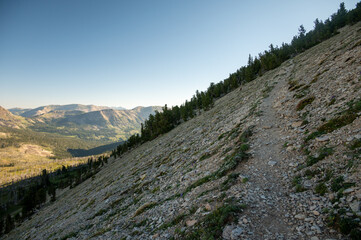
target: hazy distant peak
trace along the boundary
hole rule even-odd
[[[109,107],[116,110],[128,110],[125,108],[120,106],[118,107]]]
[[[97,111],[105,109],[109,109],[109,107],[103,106],[90,105],[74,104],[70,104],[66,105],[49,105],[43,106],[25,111],[22,111],[19,115],[23,116],[24,117],[34,117],[38,116],[54,111],[77,111],[88,112]],[[12,109],[15,112],[19,112],[19,111]]]

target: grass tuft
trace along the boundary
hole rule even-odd
[[[296,109],[298,111],[299,111],[305,108],[305,107],[313,102],[315,98],[316,97],[313,96],[306,98],[302,100],[297,104]]]
[[[308,156],[308,158],[306,162],[307,166],[311,166],[322,160],[326,157],[333,154],[334,152],[333,148],[330,148],[324,147],[320,149],[317,157],[312,156]]]
[[[321,182],[323,183],[321,183],[317,185],[316,184],[315,191],[315,192],[321,195],[321,196],[325,196],[323,195],[328,192],[327,185],[326,187],[325,183]]]
[[[152,208],[158,204],[154,202],[149,202],[147,203],[146,203],[137,209],[133,216],[134,217],[138,216],[139,215],[147,210]]]
[[[348,113],[335,118],[334,118],[330,120],[326,123],[320,126],[317,130],[320,132],[329,133],[337,129],[347,125],[351,123],[357,118],[357,114],[355,113]]]
[[[222,235],[223,229],[226,225],[237,221],[237,215],[242,212],[245,206],[233,204],[225,204],[212,212],[205,217],[202,221],[198,222],[192,230],[184,234],[181,238],[186,240],[201,239],[220,239]]]

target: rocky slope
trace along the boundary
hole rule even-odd
[[[229,239],[347,239],[350,232],[354,236],[360,226],[360,203],[361,199],[360,176],[360,156],[361,120],[360,115],[361,77],[361,23],[341,29],[341,33],[286,62],[281,66],[217,100],[214,108],[181,125],[170,132],[127,153],[120,158],[114,159],[93,178],[60,194],[56,202],[44,206],[38,213],[11,232],[5,239],[171,239],[196,239],[202,236]],[[342,233],[330,228],[329,223]]]

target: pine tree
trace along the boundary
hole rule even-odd
[[[337,12],[336,17],[337,15],[336,19],[337,17],[336,23],[335,23],[337,28],[340,28],[346,25],[347,15],[346,17],[347,13],[347,10],[346,10],[344,2],[343,2],[339,4],[341,5],[340,6]]]
[[[361,21],[361,2],[359,2],[356,4],[356,8],[352,10],[349,13],[348,11],[347,18],[347,23],[350,24],[354,24],[359,21]]]
[[[8,214],[6,218],[5,229],[5,234],[9,233],[15,226],[14,227],[14,222],[10,214]]]
[[[47,173],[46,169],[43,169],[42,172],[42,177],[41,175],[42,179],[42,186],[46,187],[50,185],[50,181],[49,176]]]
[[[4,227],[4,221],[2,217],[0,217],[0,237],[2,235]]]
[[[49,195],[51,195],[51,200],[53,203],[56,199],[56,189],[54,185],[51,185],[48,190]]]
[[[245,78],[246,82],[248,82],[252,80],[253,80],[253,73],[254,75],[252,67],[253,63],[253,59],[251,55],[249,53],[248,64],[245,70]]]
[[[299,34],[299,38],[301,38],[301,39],[305,37],[306,30],[305,29],[303,25],[300,25],[299,30],[298,28]]]

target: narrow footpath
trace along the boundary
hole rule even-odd
[[[274,87],[269,96],[264,99],[260,106],[261,115],[257,124],[254,129],[254,134],[251,140],[251,152],[253,156],[246,164],[242,166],[241,174],[248,178],[248,182],[243,185],[242,193],[242,198],[244,202],[248,207],[239,221],[244,230],[241,239],[310,239],[314,240],[323,239],[338,239],[334,236],[329,236],[328,231],[324,232],[317,226],[307,234],[301,231],[303,227],[303,216],[297,216],[297,207],[302,204],[292,192],[290,181],[287,174],[284,169],[289,165],[289,156],[285,153],[283,145],[285,141],[281,131],[282,126],[282,122],[273,106],[281,89],[287,85],[287,80],[292,71],[293,66],[292,61],[289,66],[283,67],[286,74],[275,83]],[[320,234],[323,238],[319,238]]]

